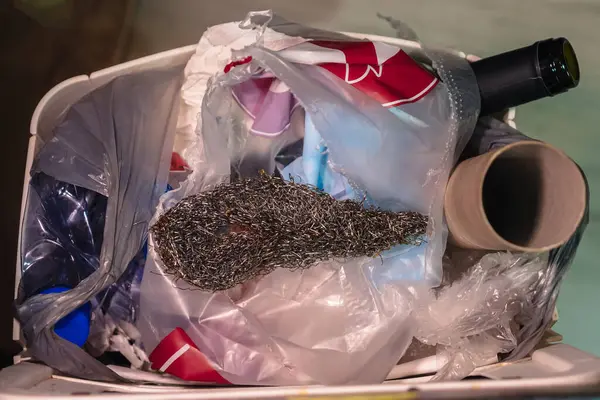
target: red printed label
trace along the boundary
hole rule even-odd
[[[346,63],[323,63],[319,65],[379,102],[386,107],[391,107],[418,101],[428,93],[436,86],[438,79],[423,68],[403,51],[395,47],[368,41],[356,42],[324,41],[314,41],[310,43],[323,47],[340,51],[344,54]]]
[[[217,372],[183,329],[177,328],[162,340],[150,355],[149,358],[152,363],[152,368],[167,373],[185,380],[191,381],[222,384],[231,384]]]

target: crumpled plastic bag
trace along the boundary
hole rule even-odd
[[[233,95],[233,87],[258,77],[279,80],[276,92],[291,91],[327,146],[331,171],[342,174],[371,204],[394,210],[417,210],[430,215],[430,227],[426,244],[417,247],[405,246],[381,257],[322,262],[305,271],[277,270],[266,276],[222,292],[203,292],[167,275],[154,251],[151,237],[150,255],[142,283],[140,331],[154,369],[190,380],[224,383],[269,385],[370,383],[382,381],[407,348],[414,334],[412,316],[414,297],[407,282],[423,285],[427,290],[441,279],[441,259],[445,243],[442,210],[444,188],[460,139],[469,136],[477,116],[478,100],[466,61],[447,53],[430,53],[441,79],[423,94],[403,103],[392,111],[381,106],[380,101],[345,82],[330,71],[297,59],[311,43],[300,43],[284,49],[268,49],[261,40],[269,25],[253,24],[251,19],[241,24],[255,26],[257,43],[235,53],[233,66],[221,65],[227,71],[216,74],[204,95],[195,144],[183,152],[193,171],[181,188],[163,196],[155,219],[185,196],[205,191],[239,176],[250,176],[260,168],[273,173],[279,160],[274,156],[292,142],[285,140],[307,124],[293,124],[294,112],[273,140],[261,134],[255,112],[247,113]],[[389,52],[399,53],[395,46],[381,45]],[[359,42],[362,47],[373,42]]]
[[[416,338],[424,344],[438,347],[438,357],[443,357],[445,365],[440,368],[434,380],[457,380],[465,377],[485,361],[500,353],[508,353],[517,347],[518,339],[516,335],[520,318],[543,305],[544,300],[539,304],[540,298],[538,292],[544,288],[544,283],[550,276],[547,269],[547,257],[543,256],[515,254],[506,253],[491,253],[484,256],[457,281],[437,291],[425,291],[417,294],[415,316]]]

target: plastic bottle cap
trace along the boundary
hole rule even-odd
[[[91,304],[88,302],[76,309],[57,322],[54,328],[55,333],[62,338],[75,344],[82,347],[86,342],[90,332],[91,312]],[[61,293],[70,290],[70,288],[61,286],[57,286],[41,291],[42,294],[46,294]]]

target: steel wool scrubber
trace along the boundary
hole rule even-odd
[[[212,291],[224,290],[270,272],[277,268],[304,269],[324,260],[366,256],[373,257],[397,244],[418,244],[426,231],[427,217],[415,212],[396,213],[374,208],[364,208],[362,204],[354,201],[336,201],[331,195],[311,187],[262,174],[258,177],[220,185],[213,190],[187,197],[160,217],[156,224],[151,228],[157,253],[163,261],[167,273],[203,290]]]

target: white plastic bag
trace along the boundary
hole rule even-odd
[[[320,67],[292,59],[302,53],[302,44],[277,50],[264,47],[261,32],[269,32],[270,27],[260,26],[257,30],[258,43],[233,54],[236,66],[214,77],[203,99],[202,114],[199,119],[197,144],[185,153],[194,171],[180,189],[164,195],[155,218],[185,196],[207,190],[239,175],[248,175],[259,167],[273,172],[272,151],[282,147],[305,125],[291,123],[271,141],[251,133],[253,124],[232,94],[232,88],[255,77],[257,72],[266,72],[289,88],[298,100],[327,145],[331,161],[326,167],[347,177],[348,181],[373,204],[393,210],[418,210],[431,216],[427,244],[420,247],[399,247],[381,257],[322,262],[302,272],[282,269],[224,292],[211,293],[203,292],[165,274],[160,261],[151,248],[141,291],[141,318],[138,325],[153,368],[190,380],[242,384],[310,384],[374,383],[382,381],[410,344],[415,328],[411,322],[414,297],[406,282],[415,281],[427,288],[440,282],[441,258],[445,241],[442,214],[443,189],[454,159],[459,136],[472,131],[466,126],[475,121],[478,103],[463,95],[462,91],[471,92],[473,82],[467,78],[469,70],[457,56],[437,54],[434,62],[444,59],[444,67],[438,66],[441,80],[431,78],[436,84],[392,112],[384,108],[380,102]],[[264,157],[247,170],[245,162],[260,146],[265,143]],[[389,52],[398,53],[398,48],[381,44]]]

